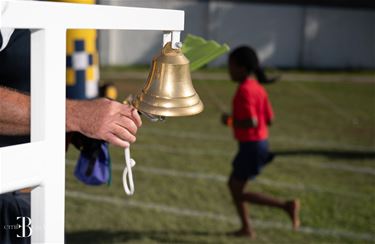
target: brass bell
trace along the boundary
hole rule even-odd
[[[146,113],[150,115],[168,117],[194,115],[200,113],[203,109],[203,105],[192,84],[189,65],[189,60],[185,57],[180,49],[173,49],[171,46],[171,42],[168,42],[162,49],[159,55],[153,58],[152,65],[148,78],[141,92],[137,95],[133,101],[133,106],[141,112]]]

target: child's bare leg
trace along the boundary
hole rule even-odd
[[[299,199],[293,199],[295,200],[287,201],[286,204],[286,209],[285,209],[289,215],[292,221],[294,231],[295,230],[297,230],[300,226],[300,219],[299,215],[300,207],[300,203]]]
[[[246,181],[237,180],[232,177],[229,180],[228,185],[234,202],[239,216],[241,221],[242,226],[241,229],[233,233],[234,235],[239,236],[247,236],[251,238],[255,238],[255,233],[252,229],[248,219],[248,215],[247,211],[243,197],[243,190],[246,184]]]
[[[262,193],[250,192],[245,192],[247,193],[243,193],[243,199],[251,203],[268,206],[275,207],[285,210],[291,218],[293,226],[294,229],[298,229],[300,225],[299,213],[300,207],[300,203],[298,199],[293,200],[289,201],[283,201],[273,197],[267,195]]]
[[[243,196],[244,200],[255,204],[268,206],[280,208],[284,209],[286,206],[286,202],[273,197],[262,193],[252,192],[251,191],[243,193]]]

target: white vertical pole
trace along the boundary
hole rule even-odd
[[[39,243],[64,242],[64,222],[65,190],[65,100],[66,30],[61,28],[54,29],[34,30],[31,35],[31,141],[33,142],[42,140],[46,142],[46,147],[44,151],[44,155],[40,155],[41,164],[43,169],[40,173],[43,179],[42,184],[32,191],[31,200],[31,214],[33,234],[32,239],[33,243]]]

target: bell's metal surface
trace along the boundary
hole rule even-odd
[[[185,116],[199,114],[203,109],[203,104],[198,95],[193,87],[189,67],[189,60],[185,57],[180,49],[172,49],[170,41],[164,47],[159,55],[153,58],[151,70],[147,80],[143,89],[136,97],[133,101],[133,106],[139,110],[139,111],[153,115],[170,117],[177,116]]]

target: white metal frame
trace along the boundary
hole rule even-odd
[[[65,91],[66,29],[107,29],[130,30],[153,30],[168,31],[163,36],[163,43],[173,40],[174,47],[179,41],[180,33],[184,28],[184,11],[173,10],[93,5],[13,0],[0,0],[0,28],[23,28],[32,30],[31,39],[31,143],[0,148],[0,194],[28,187],[33,187],[31,195],[32,242],[60,242],[64,242],[65,159]],[[131,45],[131,43],[124,43],[124,45]]]

